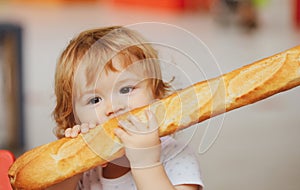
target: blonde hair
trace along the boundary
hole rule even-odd
[[[80,66],[85,65],[86,67],[85,73],[88,79],[87,86],[96,77],[98,72],[103,69],[106,71],[118,71],[112,64],[112,58],[117,55],[122,56],[124,61],[122,66],[126,67],[133,63],[135,58],[136,59],[142,62],[141,67],[143,71],[149,73],[146,75],[151,75],[151,79],[149,80],[154,97],[159,99],[163,97],[167,94],[169,87],[168,83],[163,83],[158,58],[157,51],[136,32],[127,28],[119,26],[115,26],[109,27],[88,30],[81,33],[71,41],[61,55],[57,63],[55,77],[55,84],[56,106],[53,112],[54,118],[57,124],[55,131],[55,135],[59,138],[63,138],[65,129],[72,127],[76,124],[75,120],[75,116],[73,112],[73,96],[77,89],[73,89],[76,71]]]

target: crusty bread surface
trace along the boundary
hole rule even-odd
[[[136,114],[143,122],[147,118],[144,114],[145,109],[149,109],[153,111],[159,123],[159,131],[161,136],[170,134],[210,118],[216,115],[256,102],[278,93],[300,85],[300,45],[283,52],[258,61],[213,79],[197,83],[173,94],[150,105],[130,111],[130,112],[113,119],[93,129],[88,134],[80,134],[76,139],[64,138],[35,148],[25,153],[18,158],[9,170],[9,175],[12,186],[16,189],[43,189],[66,179],[80,173],[119,157],[124,154],[123,147],[118,138],[114,135],[113,131],[118,125],[118,119],[126,117],[129,114]]]

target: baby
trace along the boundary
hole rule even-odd
[[[80,133],[86,133],[92,128],[112,118],[136,108],[147,105],[158,99],[165,97],[169,93],[170,86],[162,80],[161,72],[157,53],[151,45],[142,38],[140,34],[125,27],[115,26],[84,31],[71,41],[58,60],[55,77],[55,92],[57,100],[53,114],[57,124],[56,134],[57,138],[67,137],[74,138]],[[158,132],[158,123],[154,114],[147,110],[147,122],[142,122],[133,115],[119,122],[120,128],[113,131],[125,146],[125,156],[97,167],[50,187],[49,189],[82,189],[97,190],[120,189],[142,189],[146,190],[161,189],[170,189],[191,190],[202,189],[203,185],[200,175],[197,159],[187,146],[179,150],[180,144],[170,136],[160,138]]]

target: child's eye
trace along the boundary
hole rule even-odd
[[[120,89],[120,93],[122,94],[126,94],[131,92],[134,88],[135,87],[127,86],[129,87],[124,87]]]
[[[95,97],[91,98],[88,102],[90,104],[95,104],[99,103],[102,99],[101,97]]]

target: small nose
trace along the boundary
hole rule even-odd
[[[107,103],[106,110],[106,116],[110,118],[113,117],[117,116],[125,112],[126,108],[125,104],[120,101],[116,102],[110,101],[111,102]]]

